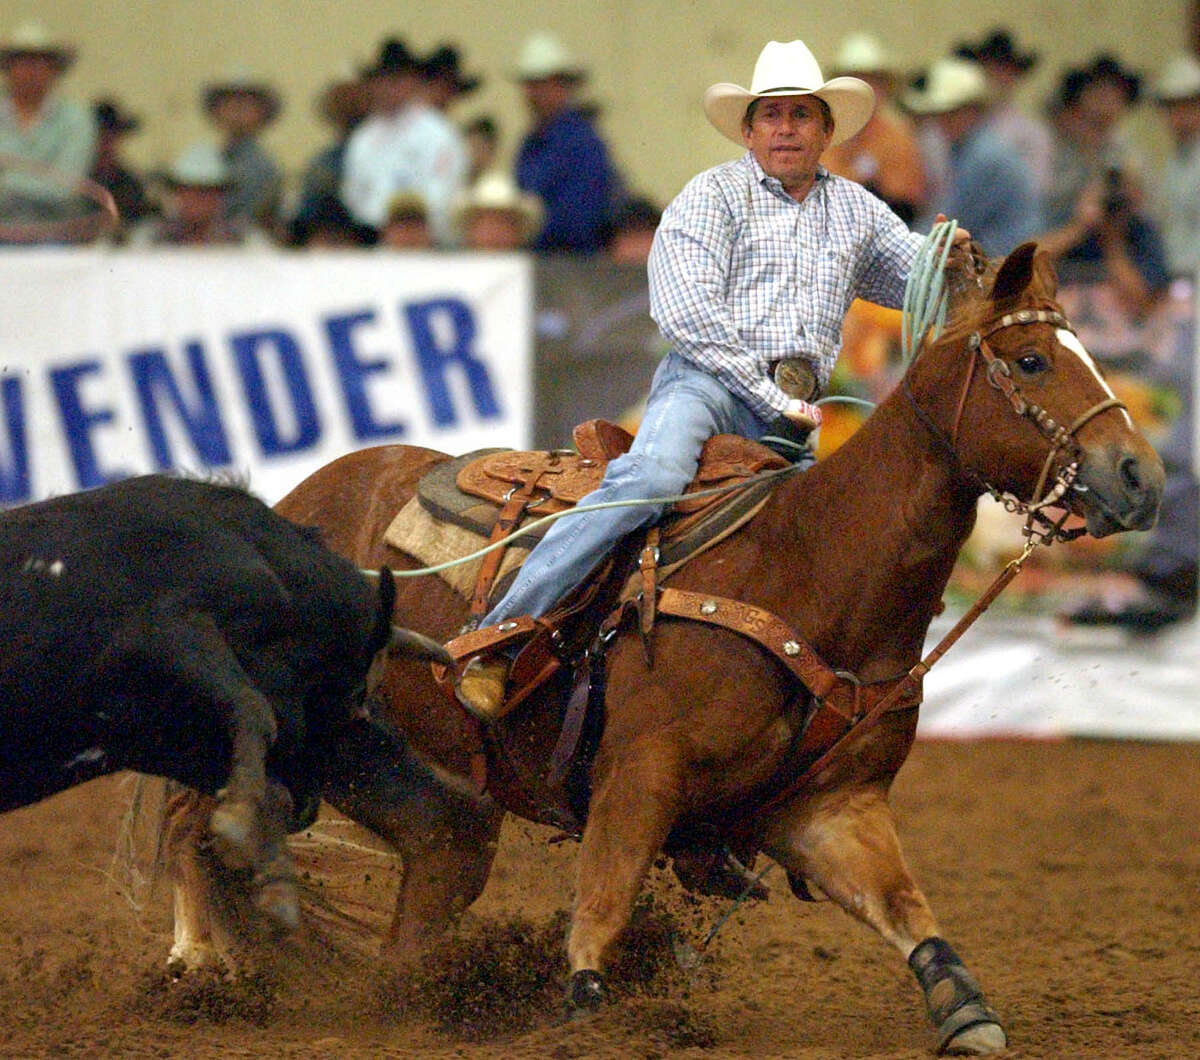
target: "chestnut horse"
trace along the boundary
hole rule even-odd
[[[1153,525],[1162,488],[1163,468],[1061,316],[1054,300],[1056,281],[1048,261],[1027,243],[986,276],[971,277],[952,295],[949,323],[940,336],[927,338],[900,386],[840,449],[807,472],[785,478],[755,519],[666,578],[664,585],[741,601],[774,614],[827,661],[865,684],[892,679],[918,665],[928,629],[985,488],[1031,501],[1061,472],[1060,503],[1082,517],[1095,537]],[[820,892],[877,931],[908,960],[923,990],[942,1051],[986,1053],[1005,1047],[1005,1033],[976,983],[946,941],[903,859],[887,797],[914,739],[918,709],[911,699],[856,732],[814,773],[779,789],[813,702],[784,665],[750,638],[709,624],[662,617],[655,628],[652,664],[632,630],[623,628],[608,648],[603,728],[593,760],[569,941],[568,1011],[587,1011],[603,1001],[605,956],[626,923],[651,863],[671,836],[722,821],[784,868],[797,893]],[[277,506],[288,519],[321,527],[329,545],[366,568],[416,569],[416,561],[383,542],[384,529],[442,453],[389,445],[345,456],[310,476]],[[477,892],[493,854],[474,828],[423,853],[409,836],[404,890],[388,945],[396,958],[412,958]],[[461,773],[469,751],[468,726],[422,666],[396,659],[383,679],[392,719],[425,754]],[[447,639],[463,625],[468,604],[434,576],[399,581],[396,620]],[[515,745],[533,745],[548,758],[557,736],[562,704],[539,696],[504,722]],[[496,799],[515,812],[534,817],[525,801],[496,788]]]

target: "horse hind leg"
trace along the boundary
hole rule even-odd
[[[763,850],[785,867],[793,881],[811,881],[844,910],[875,929],[904,955],[924,992],[928,1013],[938,1032],[938,1052],[959,1055],[987,1055],[1007,1048],[1007,1036],[972,975],[941,935],[927,901],[913,879],[903,859],[891,810],[883,788],[869,787],[848,793],[843,791],[816,796],[779,815],[770,830]]]

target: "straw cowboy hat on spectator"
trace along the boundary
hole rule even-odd
[[[987,104],[989,96],[988,83],[980,66],[977,62],[954,56],[937,60],[928,71],[923,88],[911,90],[905,94],[903,102],[907,108],[917,114],[932,115],[947,113],[966,106]]]
[[[1200,99],[1200,59],[1189,53],[1181,53],[1170,60],[1156,78],[1153,85],[1153,93],[1155,100],[1161,103],[1168,103],[1196,99]]]
[[[867,33],[857,31],[846,35],[841,42],[832,67],[836,75],[874,76],[883,79],[891,79],[895,77],[898,69],[895,61],[876,36]]]
[[[42,24],[35,22],[27,22],[20,25],[8,35],[0,41],[0,67],[6,64],[13,58],[19,56],[45,56],[56,64],[60,73],[70,67],[75,58],[75,49],[56,38]]]
[[[555,77],[577,82],[583,81],[587,76],[584,68],[557,37],[547,32],[538,32],[529,37],[523,45],[518,57],[513,77],[516,81],[532,81]]]
[[[459,200],[454,211],[454,220],[461,232],[475,215],[482,212],[503,213],[515,219],[523,239],[528,240],[539,230],[543,216],[543,208],[539,197],[521,191],[506,173],[497,170],[482,175]]]
[[[839,144],[859,132],[867,124],[876,102],[873,90],[863,81],[854,77],[838,77],[825,81],[815,57],[801,40],[786,42],[771,41],[764,47],[757,60],[749,89],[730,83],[717,83],[707,89],[703,97],[704,110],[711,124],[723,135],[740,145],[744,144],[742,128],[748,105],[755,99],[774,96],[812,95],[824,101],[833,115],[834,130],[829,146]]]
[[[232,183],[228,168],[216,147],[207,143],[196,143],[185,149],[174,161],[163,176],[169,187],[186,187],[222,190],[230,187]]]
[[[277,117],[281,109],[281,100],[274,88],[262,81],[253,77],[246,71],[239,68],[229,73],[224,79],[210,83],[202,90],[202,104],[205,111],[211,113],[223,98],[236,95],[253,97],[261,102],[263,109],[263,124],[269,123]]]

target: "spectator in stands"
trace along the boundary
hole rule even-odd
[[[291,247],[312,249],[323,248],[357,248],[374,246],[378,238],[376,231],[368,226],[357,224],[336,194],[327,193],[309,201],[304,210],[295,215],[289,225],[287,243]]]
[[[531,119],[531,127],[518,148],[515,169],[518,186],[539,196],[545,209],[545,224],[533,244],[536,250],[593,253],[600,249],[617,182],[607,147],[575,102],[577,90],[587,77],[584,69],[555,36],[542,32],[527,38],[516,63],[515,78],[522,84]]]
[[[445,113],[463,97],[477,90],[483,82],[480,77],[465,74],[460,68],[460,56],[456,47],[443,43],[421,63],[420,70],[424,99],[437,110]]]
[[[616,212],[611,223],[607,227],[604,243],[605,255],[615,264],[645,267],[648,261],[654,237],[661,219],[662,210],[647,198],[634,196],[629,198]]]
[[[249,222],[271,230],[277,222],[282,184],[282,173],[278,164],[258,141],[262,133],[277,117],[281,108],[279,96],[271,86],[239,70],[222,80],[206,86],[202,94],[203,108],[209,120],[222,136],[221,153],[229,174],[231,184],[225,196],[224,208],[229,218],[236,222]]]
[[[334,139],[311,157],[302,170],[296,208],[290,223],[290,242],[295,243],[297,237],[316,225],[319,229],[331,221],[331,199],[340,201],[346,146],[350,134],[365,117],[369,107],[369,91],[366,84],[351,70],[347,70],[324,88],[317,98],[316,109],[321,120],[333,129]],[[348,220],[353,223],[343,204],[342,211]]]
[[[927,191],[924,164],[912,124],[895,106],[896,65],[878,40],[869,34],[857,32],[845,36],[839,48],[833,70],[835,76],[855,76],[871,85],[879,102],[867,125],[855,136],[829,150],[822,161],[830,172],[859,182],[888,204],[901,219],[911,225],[925,204]]]
[[[434,241],[429,222],[429,213],[425,201],[417,194],[410,192],[402,192],[395,195],[389,204],[385,218],[378,234],[378,246],[394,250],[427,250],[434,248]]]
[[[93,112],[98,134],[95,163],[90,174],[92,180],[109,191],[113,198],[120,217],[120,228],[116,238],[121,239],[131,226],[142,220],[153,211],[142,179],[126,163],[121,154],[121,146],[125,137],[136,130],[140,124],[139,120],[123,111],[116,99],[101,99],[94,104]]]
[[[212,144],[198,143],[186,149],[179,155],[165,174],[166,202],[162,216],[145,221],[133,228],[128,241],[131,246],[235,246],[268,245],[267,235],[253,227],[246,218],[232,218],[225,208],[225,197],[235,185],[221,152]]]
[[[1036,234],[1040,225],[1038,203],[1029,172],[1012,148],[1002,142],[985,119],[989,92],[983,72],[976,63],[954,56],[938,60],[929,71],[924,90],[910,92],[906,98],[910,110],[934,117],[949,147],[949,183],[943,200],[933,203],[932,207],[965,225],[989,256],[1002,256]]]
[[[36,23],[25,23],[0,41],[0,67],[6,87],[0,98],[0,151],[30,164],[28,171],[6,165],[0,175],[0,219],[11,222],[63,220],[80,215],[81,205],[75,194],[74,182],[87,176],[95,159],[96,129],[91,112],[83,105],[54,91],[62,75],[73,63],[76,51]],[[51,171],[46,177],[41,175],[43,169]]]
[[[1060,278],[1066,282],[1103,276],[1109,280],[1123,309],[1137,320],[1145,316],[1165,289],[1169,277],[1162,237],[1141,206],[1140,165],[1116,133],[1117,122],[1139,94],[1139,78],[1123,71],[1112,57],[1102,57],[1085,69],[1066,73],[1058,93],[1062,113],[1056,123],[1055,186],[1047,206],[1048,231],[1039,236],[1039,244],[1058,261]]]
[[[474,119],[463,128],[463,133],[467,147],[469,158],[468,186],[473,186],[482,175],[496,168],[499,138],[499,130],[495,119],[489,115],[483,115]]]
[[[1193,54],[1180,54],[1172,59],[1161,72],[1154,85],[1154,97],[1164,115],[1172,137],[1174,149],[1166,164],[1162,180],[1160,217],[1162,221],[1169,269],[1175,275],[1194,277],[1200,274],[1200,58]]]
[[[1050,188],[1052,151],[1051,130],[1044,121],[1027,112],[1016,103],[1015,95],[1020,85],[1037,64],[1037,54],[1018,51],[1009,30],[997,28],[979,43],[963,43],[956,48],[955,55],[979,63],[989,84],[990,104],[988,110],[988,120],[993,130],[1025,163],[1033,178],[1035,190],[1040,198]]]
[[[341,195],[356,220],[380,229],[385,224],[389,205],[397,194],[408,193],[418,195],[426,205],[429,229],[437,246],[448,246],[453,244],[452,205],[464,189],[468,165],[467,149],[456,126],[423,99],[419,64],[401,40],[392,37],[383,43],[377,64],[367,71],[372,99],[371,113],[351,134],[347,144]]]
[[[455,213],[462,246],[469,249],[491,251],[511,251],[525,248],[539,228],[542,220],[542,207],[538,197],[521,191],[506,173],[494,171],[480,178],[462,198]]]

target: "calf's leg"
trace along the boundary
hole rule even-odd
[[[978,985],[941,934],[927,902],[905,865],[885,791],[876,785],[821,794],[798,801],[778,815],[769,830],[764,851],[786,868],[794,886],[810,881],[846,911],[872,927],[905,956],[924,992],[930,1017],[938,1031],[938,1049],[942,1053],[982,1055],[1005,1049],[1007,1036]]]

